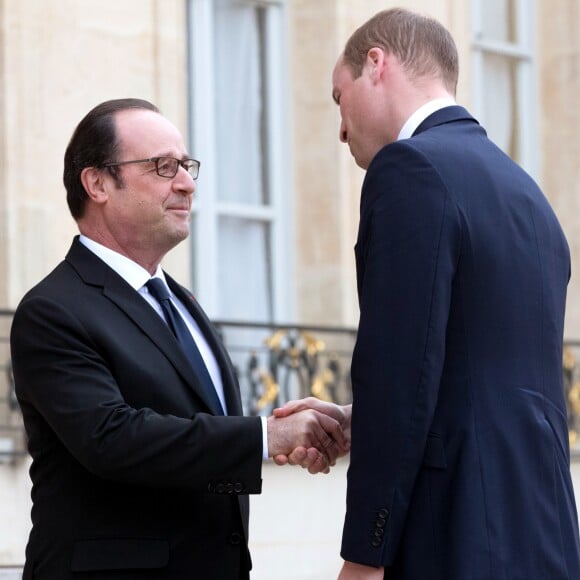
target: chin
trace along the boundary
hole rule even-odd
[[[369,162],[353,151],[352,147],[348,147],[350,148],[350,152],[357,166],[358,166],[364,170],[368,169],[369,163]]]
[[[186,239],[189,235],[189,227],[184,227],[182,228],[176,228],[169,232],[167,232],[167,239],[172,245],[173,248],[178,244]]]
[[[176,233],[176,239],[180,242],[188,238],[189,234],[190,233],[189,228],[184,228],[184,229],[177,232]]]
[[[368,161],[355,157],[354,158],[355,162],[357,166],[366,171],[368,169],[369,163]]]

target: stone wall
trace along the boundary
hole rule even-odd
[[[292,69],[291,78],[295,207],[295,234],[297,323],[311,323],[355,325],[358,319],[358,306],[355,284],[354,255],[361,183],[365,174],[354,163],[346,146],[339,141],[340,118],[338,108],[331,99],[332,87],[331,79],[333,68],[350,34],[360,25],[379,10],[399,6],[422,11],[440,20],[450,29],[457,42],[462,66],[457,100],[468,106],[470,97],[470,15],[463,1],[449,1],[433,3],[429,1],[339,0],[291,0],[290,7],[290,34]]]
[[[577,32],[580,25],[580,3],[576,0],[542,0],[539,5],[537,36],[538,42],[540,106],[539,125],[541,129],[540,154],[542,161],[541,183],[561,222],[568,239],[572,254],[572,277],[569,285],[565,335],[570,339],[580,339],[580,109],[577,104],[580,91],[580,37]]]
[[[133,96],[151,100],[186,133],[187,92],[185,3],[180,0],[83,0],[55,0],[48,3],[35,0],[5,0],[0,6],[2,64],[0,68],[0,127],[2,143],[2,170],[0,174],[0,291],[0,306],[14,307],[27,289],[40,279],[62,259],[77,229],[68,212],[62,180],[63,154],[74,127],[93,106],[106,99]],[[179,261],[183,282],[189,281],[187,245],[183,244],[170,259]]]

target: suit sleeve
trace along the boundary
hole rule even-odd
[[[111,361],[105,359],[80,320],[55,300],[40,295],[23,300],[14,317],[11,334],[12,359],[17,391],[27,429],[31,455],[38,456],[48,449],[58,449],[61,445],[87,470],[103,478],[119,482],[154,486],[186,489],[197,492],[211,492],[212,482],[227,480],[244,482],[235,489],[236,493],[259,493],[261,485],[262,430],[259,418],[230,416],[218,417],[203,413],[195,413],[190,417],[158,412],[150,406],[134,407],[127,403],[116,380]],[[137,385],[138,389],[151,389],[151,385]],[[149,397],[151,401],[155,401],[155,393],[151,390]],[[177,380],[175,376],[168,375],[167,381]],[[133,348],[130,341],[125,348]],[[165,385],[155,385],[160,390]]]
[[[423,156],[403,142],[386,147],[372,163],[364,183],[361,201],[361,221],[356,251],[360,310],[360,323],[352,364],[353,405],[351,462],[348,474],[347,505],[341,556],[347,560],[373,566],[387,566],[393,563],[404,526],[414,484],[423,459],[427,437],[436,406],[445,352],[445,336],[454,272],[459,255],[461,232],[459,214],[441,178]]]

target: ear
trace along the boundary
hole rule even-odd
[[[94,167],[85,167],[81,173],[80,178],[84,188],[89,198],[96,203],[104,203],[108,198],[108,194],[104,178],[103,180],[102,170]]]
[[[368,50],[365,65],[371,79],[375,83],[379,81],[382,75],[385,66],[386,56],[385,51],[378,47],[374,47]]]

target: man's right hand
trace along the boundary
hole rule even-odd
[[[350,450],[350,430],[352,405],[341,406],[331,403],[322,401],[314,397],[309,397],[304,399],[287,402],[283,407],[274,410],[274,416],[278,418],[284,418],[308,409],[314,410],[336,420],[340,425],[344,439],[344,443],[339,450],[338,456],[344,456]],[[329,463],[325,458],[316,448],[297,447],[289,453],[274,455],[274,461],[279,465],[300,465],[311,473],[328,473],[330,466],[335,464],[336,457]]]
[[[299,464],[309,469],[312,473],[323,472],[328,472],[330,466],[335,464],[337,457],[347,452],[349,444],[345,436],[340,422],[331,416],[312,409],[305,408],[282,416],[269,417],[267,421],[268,429],[268,447],[269,455],[275,458],[282,456],[288,459],[283,463]]]

